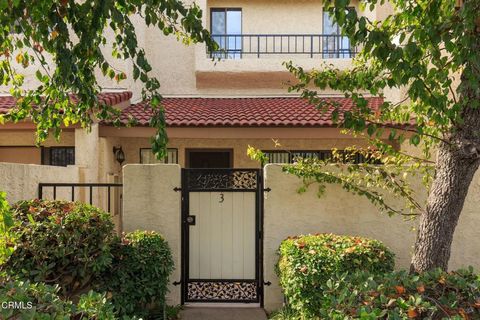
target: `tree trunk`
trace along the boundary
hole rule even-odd
[[[447,270],[451,251],[451,246],[455,229],[467,195],[469,187],[480,162],[480,109],[476,104],[480,99],[480,91],[476,83],[480,78],[480,68],[468,64],[461,75],[461,83],[458,89],[460,103],[463,109],[461,113],[461,121],[457,122],[450,134],[445,136],[445,141],[440,143],[437,156],[435,177],[428,197],[426,211],[421,215],[411,266],[411,272],[421,272],[437,268]],[[480,35],[475,47],[480,49]],[[472,81],[473,77],[477,81]]]
[[[466,159],[462,157],[462,153],[457,150],[452,150],[451,146],[443,143],[438,149],[436,173],[428,198],[426,212],[421,216],[411,267],[411,272],[421,272],[439,267],[447,271],[449,261],[453,236],[470,184],[479,165],[479,161],[475,159]]]

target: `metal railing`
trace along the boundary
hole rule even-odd
[[[212,52],[207,52],[208,56],[223,59],[241,59],[248,55],[255,56],[259,58],[264,55],[304,55],[311,58],[318,57],[324,59],[344,59],[353,58],[357,52],[356,48],[351,46],[348,38],[341,35],[311,34],[230,34],[221,35],[212,33],[211,37],[218,45],[220,50]]]
[[[98,203],[95,203],[98,207],[105,209],[103,205],[99,202],[106,202],[106,211],[112,214],[112,202],[116,202],[120,201],[123,184],[117,183],[39,183],[38,195],[39,199],[50,198],[56,201],[61,191],[60,197],[64,200],[69,200],[74,201],[78,200],[86,202],[88,197],[88,204],[94,205],[94,198],[96,198]],[[94,194],[95,189],[106,189],[106,198],[104,194]],[[85,190],[88,190],[88,196],[85,194]],[[115,193],[115,189],[121,191]],[[51,192],[47,195],[47,191]]]

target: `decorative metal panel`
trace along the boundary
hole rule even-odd
[[[187,300],[192,301],[257,301],[257,286],[255,282],[247,282],[215,281],[211,282],[205,281],[200,282],[192,281],[188,283],[187,292]]]
[[[255,190],[257,187],[257,181],[258,171],[254,170],[241,170],[220,169],[216,170],[193,170],[188,172],[188,180],[187,178],[188,189],[192,190],[208,190],[212,191],[219,190]]]

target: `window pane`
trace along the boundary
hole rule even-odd
[[[212,11],[212,34],[214,34],[221,35],[226,33],[226,15],[225,11]]]
[[[227,23],[226,30],[227,34],[231,34],[235,35],[235,34],[239,35],[242,33],[241,18],[241,11],[239,10],[228,10],[227,8]]]
[[[350,43],[348,37],[340,36],[341,32],[339,26],[333,22],[333,19],[326,10],[323,13],[323,34],[325,35],[323,38],[323,58],[351,58]],[[353,8],[348,10],[354,10]]]

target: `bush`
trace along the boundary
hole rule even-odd
[[[108,292],[112,295],[111,299],[117,312],[121,315],[129,315],[146,316],[152,310],[165,307],[164,306],[169,276],[173,270],[173,261],[171,252],[167,242],[162,236],[154,232],[138,231],[125,235],[121,243],[116,246],[114,250],[114,259],[111,268],[102,277],[102,284],[99,290]]]
[[[103,295],[93,292],[80,296],[79,304],[75,305],[70,301],[64,301],[59,297],[58,292],[61,289],[57,286],[51,286],[41,283],[31,283],[28,281],[2,281],[0,284],[0,319],[85,319],[112,320],[116,319],[113,310],[113,306],[108,303]]]
[[[380,241],[357,237],[341,236],[330,234],[318,234],[288,238],[283,241],[279,249],[280,258],[276,268],[284,294],[291,308],[299,312],[308,319],[319,311],[321,307],[320,301],[323,295],[324,286],[330,278],[336,274],[352,273],[358,270],[368,271],[374,273],[382,273],[392,271],[394,266],[394,255]]]
[[[13,206],[13,214],[16,224],[10,231],[15,239],[15,249],[1,269],[11,275],[34,282],[42,282],[60,285],[60,296],[71,297],[90,290],[92,280],[110,266],[112,258],[111,247],[115,240],[114,226],[109,215],[101,210],[88,205],[76,202],[33,200],[31,201],[22,201]]]
[[[363,272],[333,278],[326,283],[322,284],[321,290],[323,294],[317,298],[319,307],[308,319],[330,319],[334,320],[359,319],[480,319],[480,281],[478,275],[474,274],[473,269],[447,273],[440,270],[435,270],[417,275],[411,275],[404,271],[384,274],[382,275]],[[302,319],[302,314],[298,312],[287,317],[280,317],[281,313],[277,313],[273,319],[282,320],[297,320]]]

